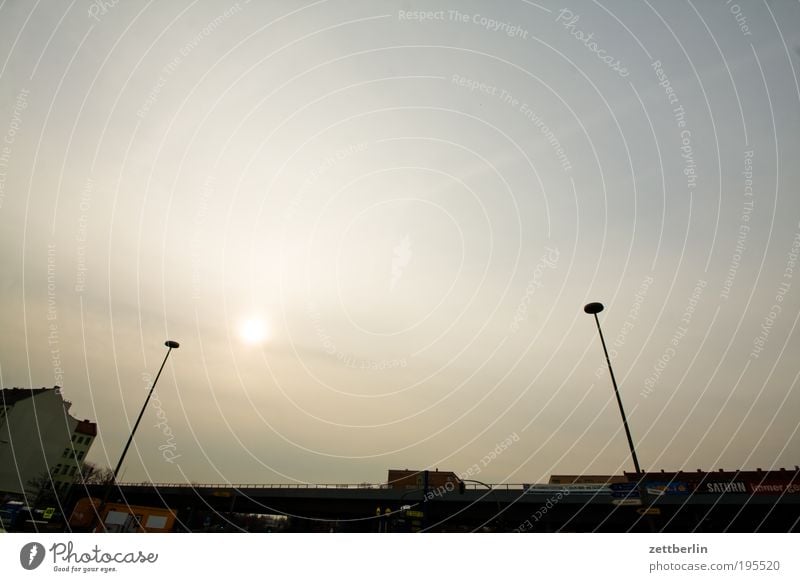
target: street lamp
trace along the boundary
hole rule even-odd
[[[113,482],[116,483],[117,477],[123,463],[126,454],[132,442],[136,431],[155,388],[161,373],[172,350],[179,348],[179,343],[175,341],[169,340],[165,342],[165,346],[169,348],[164,358],[146,399],[144,403],[134,426],[113,473]]]
[[[102,514],[108,501],[112,487],[117,485],[117,478],[127,452],[133,440],[136,431],[142,418],[163,369],[172,350],[179,348],[179,343],[175,341],[169,340],[164,344],[168,349],[155,378],[137,419],[132,429],[129,437],[113,473],[113,477],[107,482],[102,500],[98,508],[96,508],[92,524],[92,531],[97,531],[98,524],[102,519]]]
[[[588,314],[594,315],[611,378],[619,409],[621,414],[626,435],[632,458],[635,468],[637,474],[641,474],[641,471],[628,424],[609,357],[597,314],[604,309],[603,303],[593,302],[584,306],[584,311]]]

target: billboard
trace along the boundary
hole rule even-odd
[[[700,486],[697,491],[699,493],[724,494],[725,493],[748,493],[748,489],[744,481],[725,481],[723,482],[707,481]]]
[[[771,482],[767,483],[761,482],[748,482],[748,488],[751,493],[756,494],[766,494],[781,495],[788,494],[793,495],[800,494],[800,483],[787,483]]]

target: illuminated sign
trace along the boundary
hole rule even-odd
[[[731,493],[748,493],[747,488],[744,482],[738,481],[732,481],[730,482],[708,482],[704,483],[699,491],[700,492],[716,494]]]
[[[749,482],[748,484],[751,492],[754,494],[773,494],[777,495],[784,494],[800,494],[800,484],[792,483],[793,484],[777,483],[760,483]]]

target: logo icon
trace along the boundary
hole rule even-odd
[[[20,552],[20,562],[23,568],[27,570],[33,570],[40,566],[45,557],[45,549],[43,545],[37,542],[30,542],[23,546]]]

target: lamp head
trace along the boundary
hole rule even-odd
[[[585,305],[583,310],[588,314],[596,314],[603,311],[604,307],[602,303],[597,302],[593,302]]]
[[[175,341],[169,340],[165,342],[165,346],[171,349],[175,349],[179,348],[179,343]]]

